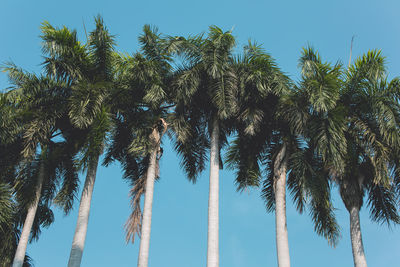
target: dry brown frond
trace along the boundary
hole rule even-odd
[[[146,175],[144,175],[138,179],[133,187],[130,191],[131,201],[132,212],[124,226],[126,233],[126,242],[129,243],[130,241],[134,243],[136,233],[140,237],[141,232],[142,214],[140,204],[140,200],[145,191],[146,181]]]

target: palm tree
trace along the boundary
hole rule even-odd
[[[0,149],[2,152],[0,155],[0,238],[0,252],[2,259],[0,266],[4,267],[12,265],[14,254],[18,244],[19,231],[16,220],[16,210],[18,206],[13,197],[14,192],[13,188],[17,174],[17,166],[16,162],[21,162],[22,141],[20,135],[20,126],[18,118],[20,118],[19,113],[11,96],[12,92],[0,93]],[[25,255],[25,265],[29,267],[29,256]]]
[[[0,184],[0,251],[1,256],[2,254],[2,259],[0,263],[0,266],[3,267],[11,266],[13,260],[14,254],[18,245],[20,230],[17,226],[17,218],[20,217],[15,210],[18,210],[18,206],[13,199],[13,191],[11,187],[8,183],[2,182]],[[23,266],[26,267],[31,267],[31,260],[29,256],[25,255]]]
[[[281,141],[275,138],[276,145],[273,152],[268,153],[268,145],[272,142],[274,129],[277,131],[273,118],[280,95],[289,89],[289,81],[279,70],[271,57],[258,46],[249,43],[245,48],[245,54],[238,59],[237,70],[240,87],[239,100],[240,106],[236,124],[237,136],[229,150],[227,159],[232,169],[237,169],[236,182],[239,192],[250,186],[259,186],[262,171],[260,169],[268,154],[274,158],[268,161],[274,163],[269,172],[272,176],[273,186],[273,199],[276,209],[276,237],[279,266],[290,266],[289,250],[286,224],[285,201],[285,187],[289,156],[288,140]]]
[[[118,160],[124,168],[124,177],[130,179],[132,184],[131,194],[133,211],[126,224],[127,240],[134,239],[135,234],[140,234],[140,247],[138,261],[138,266],[148,266],[153,194],[155,179],[159,177],[159,161],[162,154],[161,141],[168,128],[167,117],[168,112],[171,107],[169,98],[170,90],[167,86],[171,70],[169,53],[167,44],[155,28],[145,25],[143,29],[143,34],[138,38],[141,45],[141,53],[136,53],[132,56],[120,57],[116,94],[113,98],[116,102],[115,108],[116,118],[112,144],[108,149],[106,160],[107,164],[114,160]],[[144,193],[143,217],[140,206],[140,198]]]
[[[238,71],[241,86],[239,97],[240,107],[236,123],[237,136],[229,150],[227,158],[231,168],[237,169],[236,181],[239,192],[249,186],[259,186],[263,171],[261,167],[265,166],[268,175],[264,181],[263,195],[268,211],[275,211],[278,266],[290,266],[290,261],[286,217],[286,181],[293,195],[299,211],[303,212],[305,204],[309,207],[317,233],[325,236],[333,243],[337,241],[338,232],[336,223],[329,203],[328,185],[316,175],[308,177],[300,167],[307,166],[304,162],[302,156],[306,151],[299,136],[299,129],[293,129],[285,116],[289,113],[291,119],[301,119],[294,113],[293,100],[297,97],[290,89],[290,81],[277,67],[273,59],[258,46],[250,43],[245,48],[245,54],[240,60]],[[311,196],[309,203],[304,203],[306,195]]]
[[[379,51],[370,51],[366,54],[357,59],[347,71],[340,102],[345,107],[347,112],[346,116],[347,126],[345,133],[347,147],[344,159],[345,170],[334,177],[339,185],[341,197],[350,215],[350,233],[354,263],[356,267],[367,266],[361,235],[359,212],[363,204],[364,195],[368,195],[368,203],[372,220],[382,223],[400,223],[400,219],[396,205],[396,193],[393,182],[398,179],[398,172],[393,172],[398,166],[397,155],[400,143],[399,126],[400,110],[398,94],[400,87],[399,79],[396,78],[389,83],[386,77],[384,59]]]
[[[195,181],[197,174],[204,169],[205,155],[206,150],[210,147],[210,177],[208,219],[208,238],[207,267],[219,266],[219,171],[221,162],[220,155],[220,149],[227,143],[226,138],[230,130],[226,122],[231,118],[237,109],[235,85],[234,78],[231,66],[233,61],[232,51],[235,44],[235,40],[230,31],[226,32],[215,26],[211,26],[206,38],[199,36],[187,39],[176,37],[174,41],[185,61],[183,66],[178,72],[174,83],[177,90],[174,129],[176,133],[176,149],[183,158],[182,162],[190,180]]]
[[[9,75],[10,80],[13,84],[14,89],[7,93],[9,99],[13,98],[14,117],[4,129],[11,129],[10,125],[16,126],[13,130],[5,134],[5,139],[12,140],[9,145],[16,150],[9,154],[15,155],[13,163],[9,163],[5,170],[10,174],[17,174],[14,183],[18,208],[15,226],[22,228],[14,258],[13,266],[23,266],[27,245],[30,239],[37,239],[40,232],[40,225],[49,226],[53,220],[53,214],[49,207],[52,200],[56,197],[55,192],[57,191],[56,184],[63,180],[65,184],[69,184],[64,179],[71,178],[72,180],[77,179],[76,171],[73,162],[73,155],[66,142],[54,142],[53,137],[60,135],[59,131],[63,114],[65,115],[65,104],[61,100],[65,90],[63,84],[52,80],[47,77],[36,77],[35,75],[26,73],[12,64],[8,64],[4,69]],[[59,198],[59,203],[68,213],[74,196]],[[72,196],[75,190],[73,187],[71,192]]]
[[[343,81],[337,84],[333,83],[325,96],[315,98],[314,103],[325,103],[328,108],[320,110],[320,114],[313,113],[308,119],[306,135],[316,152],[322,159],[322,164],[327,176],[339,185],[341,197],[350,215],[350,231],[354,263],[355,267],[367,266],[362,241],[359,216],[365,194],[368,194],[368,202],[372,219],[379,222],[394,223],[400,223],[396,205],[396,192],[394,186],[394,182],[399,179],[396,171],[398,163],[396,154],[398,150],[399,139],[398,130],[398,119],[399,109],[398,98],[399,82],[397,78],[390,83],[386,82],[384,60],[379,51],[371,51],[357,60],[345,73]],[[304,77],[302,87],[305,92],[318,91],[316,80],[324,76],[320,74],[323,67],[319,55],[311,49],[303,51],[301,62]]]
[[[80,266],[83,252],[87,229],[92,196],[99,158],[103,151],[106,141],[107,134],[111,127],[111,117],[110,108],[108,104],[113,84],[113,79],[114,37],[110,35],[100,16],[95,18],[96,28],[89,35],[87,45],[83,45],[77,40],[76,31],[71,31],[65,27],[58,29],[45,22],[42,27],[44,46],[44,50],[48,55],[44,63],[48,75],[67,84],[71,90],[69,113],[70,120],[73,126],[83,131],[85,139],[81,144],[80,151],[81,156],[80,165],[87,173],[81,197],[76,228],[73,240],[68,266]]]
[[[96,28],[88,35],[88,43],[84,45],[78,41],[76,31],[71,31],[65,27],[59,29],[54,27],[47,22],[43,23],[42,27],[44,46],[44,50],[47,54],[44,64],[48,75],[54,79],[62,81],[72,90],[69,99],[69,119],[78,132],[80,128],[84,140],[79,140],[80,146],[80,167],[88,171],[81,196],[77,222],[68,266],[80,266],[83,252],[87,229],[92,196],[99,158],[106,144],[107,135],[111,128],[112,116],[110,112],[110,97],[113,87],[114,72],[113,67],[115,38],[110,35],[101,17],[95,17]]]

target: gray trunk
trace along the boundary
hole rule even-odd
[[[359,175],[356,179],[343,179],[340,183],[340,194],[346,208],[349,212],[350,218],[350,232],[354,265],[356,267],[365,267],[367,266],[362,240],[359,215],[360,207],[362,207],[363,201],[363,185],[365,177],[363,175]]]
[[[81,197],[76,227],[69,259],[68,267],[79,267],[81,264],[82,257],[86,236],[89,218],[89,216],[93,191],[95,181],[98,162],[99,157],[96,157],[90,162],[88,167],[87,174],[84,186]]]
[[[219,128],[218,121],[214,120],[211,138],[210,163],[210,176],[209,193],[208,216],[208,239],[207,262],[207,267],[219,267]]]
[[[158,131],[154,130],[152,134],[155,140],[156,145],[154,149],[150,155],[149,164],[146,175],[146,184],[144,204],[143,213],[140,244],[138,263],[138,267],[148,267],[149,252],[150,238],[151,231],[152,211],[152,207],[154,188],[154,184],[156,176],[157,160],[157,155],[159,148],[159,141],[160,139]]]
[[[359,208],[355,207],[351,207],[349,211],[350,215],[350,231],[354,264],[355,267],[367,267],[366,259],[365,257],[362,239],[360,224],[359,212]]]
[[[27,247],[32,227],[35,217],[39,202],[44,178],[44,164],[41,162],[38,179],[36,186],[35,198],[33,202],[29,208],[27,214],[21,234],[20,238],[14,258],[12,267],[22,267],[23,265]]]
[[[278,267],[290,267],[290,259],[289,250],[288,235],[286,219],[286,182],[287,164],[286,149],[286,145],[284,144],[279,152],[275,161],[274,168],[274,184],[275,202],[276,236]]]

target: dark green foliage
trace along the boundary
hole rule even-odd
[[[110,34],[101,17],[95,17],[95,29],[88,34],[86,44],[77,39],[77,32],[66,27],[56,28],[46,21],[41,25],[44,75],[39,76],[29,73],[12,63],[7,63],[0,68],[9,75],[11,88],[0,96],[0,255],[5,255],[0,266],[10,266],[28,208],[34,200],[40,166],[44,167],[45,176],[38,208],[31,234],[31,240],[37,240],[43,227],[47,227],[55,220],[50,205],[58,205],[67,214],[72,208],[79,187],[78,169],[85,169],[105,151],[104,166],[118,160],[123,170],[123,177],[131,185],[132,213],[126,225],[128,241],[140,233],[141,217],[140,198],[145,193],[146,179],[150,153],[156,149],[158,154],[157,163],[162,155],[162,137],[166,132],[172,137],[175,149],[181,158],[181,165],[190,181],[196,182],[198,175],[205,169],[214,125],[219,127],[219,153],[228,143],[228,136],[235,134],[225,158],[230,168],[235,170],[237,191],[242,191],[249,187],[262,187],[262,195],[268,212],[274,211],[276,174],[280,171],[281,162],[277,159],[282,148],[286,148],[283,157],[288,163],[287,186],[297,209],[300,213],[307,211],[312,219],[316,233],[325,237],[331,245],[336,245],[340,236],[330,196],[332,184],[337,183],[347,210],[353,207],[360,209],[366,200],[373,221],[390,225],[400,223],[398,211],[400,188],[400,78],[388,81],[384,57],[379,50],[370,51],[356,60],[346,71],[340,63],[324,62],[318,52],[311,47],[304,48],[299,61],[301,79],[296,85],[279,69],[273,58],[255,43],[249,42],[241,55],[234,55],[235,39],[230,30],[226,32],[215,26],[210,26],[207,34],[185,37],[166,37],[159,33],[157,28],[145,25],[139,38],[140,50],[130,55],[116,52],[115,36]],[[160,135],[160,140],[154,140],[155,131]],[[26,266],[30,266],[31,259],[26,256]]]
[[[123,169],[123,176],[131,186],[132,212],[125,226],[127,234],[126,239],[133,242],[136,234],[140,235],[142,214],[140,204],[141,197],[145,192],[147,170],[149,165],[149,156],[156,149],[158,153],[156,171],[156,179],[159,178],[158,161],[162,155],[161,143],[163,135],[168,129],[167,115],[170,111],[170,98],[171,90],[168,85],[170,80],[171,72],[169,49],[165,40],[158,32],[156,28],[145,25],[139,39],[141,46],[141,51],[130,55],[114,54],[115,72],[115,88],[112,92],[112,103],[111,110],[115,115],[112,120],[113,125],[110,136],[111,141],[106,150],[105,166],[116,160],[119,161]],[[156,140],[158,135],[160,139]]]
[[[291,157],[291,170],[288,175],[288,187],[298,210],[301,214],[307,206],[311,217],[314,223],[314,228],[317,234],[324,236],[328,240],[328,244],[336,246],[340,236],[339,228],[335,219],[334,210],[331,200],[330,192],[331,190],[330,181],[326,179],[327,175],[326,171],[323,166],[323,161],[315,154],[315,150],[308,147],[300,149],[293,153]]]
[[[175,148],[182,159],[181,164],[189,179],[195,182],[199,173],[205,169],[205,164],[210,143],[213,121],[217,121],[219,129],[219,148],[223,148],[227,143],[227,137],[232,131],[232,119],[238,108],[237,97],[237,78],[234,71],[233,49],[235,45],[235,40],[230,31],[226,32],[215,26],[210,26],[207,37],[200,35],[187,38],[181,37],[170,38],[169,47],[174,53],[183,59],[183,64],[179,66],[172,79],[173,95],[173,100],[176,106],[170,122],[170,126],[174,133]],[[220,164],[222,168],[222,159]]]
[[[0,235],[4,237],[7,233],[12,227],[12,220],[14,209],[14,204],[12,198],[12,191],[9,185],[5,183],[0,183]]]
[[[399,223],[399,218],[396,203],[397,198],[395,189],[392,184],[397,180],[395,151],[398,151],[399,138],[398,117],[399,112],[398,95],[398,78],[394,79],[390,84],[386,80],[384,60],[379,51],[371,51],[359,58],[344,72],[338,64],[332,67],[322,62],[319,55],[312,48],[307,48],[303,52],[299,65],[302,69],[302,80],[296,93],[300,98],[296,105],[300,111],[299,124],[289,112],[287,117],[293,117],[290,121],[293,129],[306,129],[300,132],[311,150],[310,158],[315,162],[309,161],[310,170],[306,177],[324,177],[339,185],[341,196],[347,209],[362,207],[365,195],[367,195],[372,220],[382,223]],[[325,202],[324,197],[315,204],[320,204]],[[296,171],[291,173],[298,175]],[[331,222],[320,222],[326,224]]]
[[[355,184],[360,200],[359,209],[362,205],[362,197],[367,194],[370,211],[371,219],[381,223],[399,223],[398,211],[395,203],[397,198],[395,189],[392,184],[396,180],[398,175],[395,170],[397,165],[395,154],[399,151],[400,138],[399,131],[399,115],[400,108],[398,100],[398,81],[396,77],[391,83],[387,82],[385,63],[380,51],[371,51],[356,60],[354,64],[350,66],[345,78],[345,84],[340,102],[345,107],[347,123],[346,136],[348,145],[347,154],[344,160],[348,171],[337,179],[340,184]],[[348,197],[346,190],[342,185],[341,194],[347,207],[351,205],[353,197]]]
[[[313,149],[307,146],[306,137],[310,131],[320,134],[316,142],[332,149],[341,149],[334,146],[330,141],[337,130],[336,125],[328,121],[329,115],[327,111],[335,107],[341,71],[339,65],[332,68],[328,63],[322,63],[318,55],[313,53],[312,49],[305,50],[299,64],[304,65],[303,76],[303,81],[300,86],[291,90],[292,85],[290,81],[277,67],[272,58],[256,45],[249,43],[242,58],[239,58],[239,79],[242,90],[238,101],[241,105],[238,118],[237,129],[238,136],[228,152],[228,159],[232,167],[237,169],[237,182],[239,191],[248,186],[258,186],[264,174],[262,197],[265,201],[267,212],[275,211],[275,179],[282,163],[277,158],[282,148],[286,146],[284,158],[288,160],[288,171],[287,184],[297,208],[301,214],[307,208],[315,226],[315,231],[326,238],[330,244],[336,245],[339,235],[339,230],[330,201],[330,188],[328,180],[324,176],[325,171],[322,166],[323,158],[318,156],[314,144],[309,144]],[[319,113],[324,113],[325,117],[318,117]],[[310,62],[311,58],[316,62]]]

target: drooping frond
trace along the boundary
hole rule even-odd
[[[126,232],[126,241],[134,243],[136,233],[139,237],[141,235],[142,213],[140,202],[141,197],[145,192],[146,176],[142,176],[137,180],[136,180],[133,186],[130,191],[131,201],[131,205],[132,211],[124,227]]]
[[[12,229],[13,221],[14,204],[12,198],[12,191],[9,185],[5,183],[1,182],[0,183],[0,232],[1,236],[4,236]]]
[[[340,238],[340,228],[337,221],[335,217],[334,210],[335,210],[332,205],[330,197],[329,197],[328,193],[319,197],[314,196],[309,206],[310,212],[311,217],[314,223],[314,229],[317,234],[323,236],[328,242],[328,244],[334,247],[337,245]]]
[[[208,159],[207,154],[209,147],[209,141],[202,128],[198,126],[196,121],[192,118],[185,126],[179,125],[176,122],[171,125],[173,129],[176,134],[174,139],[175,145],[175,149],[180,156],[182,157],[181,161],[181,165],[185,171],[189,180],[193,182],[196,182],[198,176],[205,168],[206,163]],[[185,132],[183,135],[182,131],[183,132],[182,128],[184,128]]]
[[[266,176],[263,182],[263,186],[262,193],[261,197],[263,198],[266,208],[267,212],[271,212],[275,211],[275,197],[274,180],[273,163],[271,160],[267,161],[266,172]]]
[[[226,161],[230,169],[236,169],[236,177],[235,182],[237,191],[243,192],[242,191],[249,187],[256,187],[260,185],[262,171],[261,170],[261,164],[259,155],[252,150],[253,146],[250,146],[251,141],[249,142],[244,138],[237,137],[229,147],[228,151],[226,155]]]
[[[131,205],[132,211],[124,227],[126,232],[126,242],[132,241],[130,242],[134,243],[136,233],[139,237],[141,233],[142,211],[140,205],[140,200],[142,196],[145,193],[147,177],[147,172],[149,165],[149,156],[147,156],[138,160],[138,176],[134,178],[131,182],[132,187],[130,191],[131,201]],[[156,162],[156,180],[158,180],[160,175],[159,166],[159,159]]]
[[[393,186],[386,186],[378,184],[373,184],[367,189],[369,190],[368,199],[368,205],[370,209],[370,217],[372,220],[382,224],[385,223],[389,226],[393,223],[394,224],[400,224],[400,217],[398,213],[397,203],[396,195]]]
[[[57,187],[53,189],[58,192],[47,200],[53,203],[63,209],[64,213],[66,215],[70,212],[73,207],[74,200],[76,199],[79,187],[78,166],[75,157],[77,153],[77,149],[75,149],[75,144],[67,142],[63,142],[61,143],[57,143],[50,153],[49,158],[49,168],[54,169],[54,177],[47,177]]]

